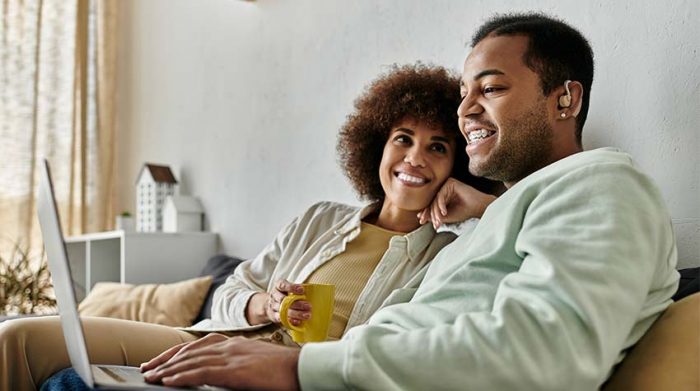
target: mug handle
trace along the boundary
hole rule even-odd
[[[280,316],[280,320],[282,324],[285,328],[301,332],[305,331],[304,327],[295,326],[289,322],[287,317],[289,308],[295,301],[307,299],[304,295],[287,295],[283,300],[280,306],[280,311],[279,309]]]

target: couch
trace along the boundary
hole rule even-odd
[[[208,291],[203,295],[203,302],[197,314],[192,323],[195,323],[211,316],[211,309],[213,294],[217,287],[225,282],[226,278],[232,273],[237,265],[243,261],[242,259],[225,255],[217,255],[209,259],[200,273],[199,277],[211,276],[211,283],[208,287]],[[24,315],[12,315],[10,316],[0,315],[0,322],[10,319],[51,315],[49,314],[26,314]],[[180,326],[186,326],[185,324]]]
[[[646,334],[617,367],[603,389],[607,391],[620,390],[700,390],[700,267],[680,270],[681,277],[677,293],[673,296],[674,302],[654,324]],[[200,310],[193,322],[210,317],[213,293],[243,260],[225,255],[218,255],[208,260],[199,276],[212,276],[212,281]],[[0,317],[0,322],[4,320],[12,317]]]

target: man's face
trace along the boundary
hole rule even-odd
[[[551,101],[543,95],[539,76],[523,63],[523,55],[527,48],[528,38],[523,36],[500,36],[486,38],[476,45],[465,61],[461,84],[461,94],[463,98],[458,110],[460,128],[468,143],[466,150],[470,158],[469,169],[472,174],[503,182],[509,187],[516,182],[553,161],[553,115],[550,111]]]

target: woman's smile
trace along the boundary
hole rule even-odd
[[[407,186],[413,187],[417,187],[422,186],[429,183],[431,180],[425,177],[420,174],[413,172],[408,172],[400,170],[394,173],[394,176],[403,184]]]

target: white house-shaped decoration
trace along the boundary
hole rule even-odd
[[[142,168],[137,178],[136,211],[136,229],[140,232],[157,232],[162,231],[162,213],[166,197],[175,195],[177,182],[172,172],[168,166],[164,166],[152,164],[145,164]]]
[[[203,208],[200,202],[196,197],[186,196],[171,196],[166,199],[163,218],[163,232],[185,232],[202,231]]]

